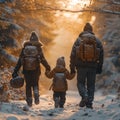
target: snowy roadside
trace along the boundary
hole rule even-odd
[[[51,92],[45,95],[42,95],[40,98],[40,103],[39,105],[35,105],[27,111],[24,111],[23,108],[26,104],[25,101],[12,101],[9,103],[1,103],[0,106],[0,120],[95,120],[120,120],[120,101],[119,101],[115,99],[115,95],[111,95],[101,96],[101,95],[97,93],[95,94],[94,109],[79,108],[78,104],[80,100],[80,98],[77,91],[68,91],[67,94],[67,98],[66,102],[65,107],[64,109],[58,108],[54,109],[54,104],[52,98],[52,94]]]

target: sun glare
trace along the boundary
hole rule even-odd
[[[91,5],[92,3],[93,5],[93,0],[67,0],[66,2],[64,1],[59,2],[59,3],[63,9],[66,9],[72,11],[77,11],[82,10],[87,7]],[[56,11],[56,16],[59,17],[61,15],[65,16],[66,18],[70,18],[72,15],[72,20],[75,19],[77,19],[80,14],[81,16],[82,12],[80,12],[77,14],[72,13],[68,12],[62,12],[62,13],[58,11],[57,13]]]
[[[93,24],[95,22],[96,18],[97,17],[93,15],[91,18],[91,19],[90,23]]]
[[[69,2],[73,4],[71,5],[75,5],[79,3],[79,0],[72,0]]]
[[[92,2],[91,0],[69,0],[68,5],[70,8],[74,8],[74,7],[78,9],[79,7],[79,9],[83,9],[83,8],[88,6],[93,3]]]

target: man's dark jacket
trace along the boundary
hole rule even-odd
[[[76,47],[80,45],[81,38],[80,37],[84,34],[88,32],[88,31],[85,31],[81,33],[75,42],[72,48],[71,54],[70,57],[70,66],[71,72],[75,73],[73,72],[75,72],[75,67],[76,69],[79,68],[84,68],[82,67],[86,68],[84,67],[88,68],[91,67],[92,68],[96,68],[97,73],[101,73],[102,72],[103,58],[103,47],[101,42],[97,37],[96,39],[97,47],[100,48],[100,53],[99,60],[98,64],[97,62],[84,62],[77,57],[76,54]],[[90,33],[94,35],[95,34],[89,31],[89,34]]]

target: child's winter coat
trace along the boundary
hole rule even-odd
[[[67,90],[68,90],[68,88],[67,79],[71,80],[75,75],[76,74],[70,74],[69,72],[65,67],[65,62],[64,57],[61,57],[57,59],[56,67],[51,71],[50,72],[46,72],[46,76],[49,78],[53,78],[53,82],[50,88],[51,89],[52,87],[52,90],[58,92],[56,91],[60,92],[63,92]]]

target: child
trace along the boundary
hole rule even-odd
[[[55,104],[55,108],[61,107],[59,108],[64,108],[64,106],[66,99],[66,92],[68,88],[67,82],[66,78],[67,79],[71,80],[75,75],[76,74],[70,74],[69,72],[65,67],[65,62],[64,57],[61,57],[57,59],[56,66],[53,70],[46,72],[46,76],[49,78],[53,78],[53,82],[50,88],[51,89],[52,87],[53,93],[53,99],[55,103],[54,106]]]

